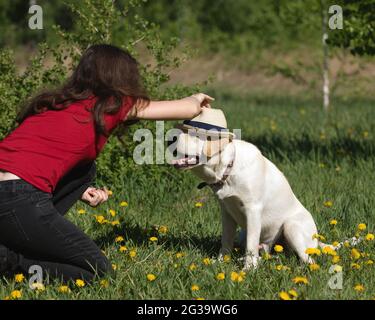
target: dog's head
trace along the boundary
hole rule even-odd
[[[229,137],[224,137],[217,134],[202,134],[195,130],[188,130],[184,130],[179,133],[175,142],[170,145],[170,152],[177,154],[171,162],[171,164],[178,169],[192,169],[196,167],[208,164],[210,165],[217,164],[220,160],[220,152],[230,141]]]

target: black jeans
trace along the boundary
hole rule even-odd
[[[0,246],[7,248],[9,252],[17,257],[10,269],[19,272],[28,273],[30,266],[37,265],[41,267],[44,274],[48,274],[50,278],[58,278],[64,281],[80,279],[90,282],[96,275],[101,276],[112,270],[111,265],[96,244],[84,233],[63,216],[75,202],[79,200],[84,191],[91,185],[95,177],[96,170],[94,162],[87,165],[78,167],[62,178],[53,194],[43,192],[34,187],[23,180],[0,181]]]

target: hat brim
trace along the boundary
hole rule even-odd
[[[174,126],[176,128],[184,131],[193,130],[199,135],[210,136],[216,137],[225,138],[225,137],[231,139],[235,138],[235,137],[234,133],[233,133],[228,130],[229,131],[211,129],[209,130],[204,129],[195,127],[187,124],[178,124]]]

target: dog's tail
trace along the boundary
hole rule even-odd
[[[350,245],[351,246],[355,246],[359,244],[363,239],[360,237],[352,237],[354,238],[347,239],[341,242],[336,245],[332,245],[326,244],[320,241],[318,242],[318,246],[322,249],[327,246],[333,249],[333,250],[337,250],[343,247],[346,243]]]

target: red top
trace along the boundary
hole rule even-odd
[[[95,133],[94,121],[90,112],[94,105],[96,98],[74,102],[65,109],[59,111],[49,110],[42,113],[30,116],[23,121],[16,129],[0,142],[0,170],[13,173],[44,192],[52,193],[60,179],[74,167],[89,161],[95,160],[107,141],[107,137]],[[104,118],[107,130],[110,134],[116,126],[123,121],[133,105],[132,97],[125,97],[123,105],[117,114],[105,114]]]

